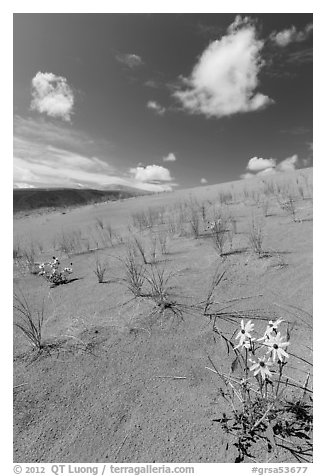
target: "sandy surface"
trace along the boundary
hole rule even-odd
[[[64,263],[73,262],[75,281],[52,289],[41,277],[22,272],[19,266],[14,265],[14,287],[19,287],[35,306],[46,296],[46,319],[43,336],[49,341],[65,340],[65,344],[36,359],[18,329],[14,333],[14,461],[23,462],[233,462],[236,450],[231,446],[225,451],[226,439],[218,423],[214,422],[227,409],[218,392],[220,383],[214,374],[205,368],[209,365],[208,356],[225,370],[231,365],[224,348],[212,330],[212,323],[198,311],[198,305],[204,298],[216,268],[225,269],[226,273],[214,296],[221,304],[235,298],[252,297],[233,304],[237,310],[260,310],[261,316],[282,317],[294,325],[291,337],[291,351],[312,362],[312,201],[307,187],[305,199],[296,201],[300,221],[294,222],[272,199],[269,217],[263,217],[265,258],[259,258],[248,246],[248,227],[253,216],[262,218],[262,208],[255,203],[243,199],[243,188],[254,190],[262,185],[262,181],[254,180],[209,187],[86,207],[69,211],[63,216],[60,212],[14,220],[14,240],[26,247],[31,240],[41,241],[43,250],[38,259],[43,260],[58,254]],[[84,234],[88,233],[98,217],[107,222],[126,240],[132,214],[153,207],[170,207],[191,196],[214,203],[219,192],[232,188],[235,201],[226,207],[238,221],[231,252],[222,258],[218,256],[202,223],[200,237],[196,240],[189,233],[169,235],[167,255],[157,256],[161,266],[174,273],[171,292],[185,305],[182,320],[168,313],[161,319],[147,298],[133,299],[122,280],[124,272],[121,260],[126,254],[126,244],[120,244],[97,251],[70,256],[52,249],[53,236],[79,229]],[[286,368],[292,378],[302,381],[310,367],[293,357]],[[289,181],[295,188],[297,177],[305,186],[312,181],[312,171],[308,169],[295,174],[285,174],[274,180]],[[93,271],[96,256],[109,263],[106,283],[99,284]],[[231,324],[221,323],[226,332],[233,333]],[[142,233],[146,244],[149,237],[149,231]]]

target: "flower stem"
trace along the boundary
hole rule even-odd
[[[279,376],[277,384],[276,393],[276,398],[278,395],[278,393],[281,379],[283,370],[283,366],[282,361],[279,361]]]
[[[265,378],[265,398],[267,401],[268,387],[267,380]]]
[[[248,351],[246,347],[245,350],[245,378],[244,395],[244,402],[246,406],[247,394],[247,389],[248,371]]]

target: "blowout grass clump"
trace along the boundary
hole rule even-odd
[[[108,269],[108,266],[106,262],[102,263],[98,257],[97,256],[96,260],[94,272],[98,280],[98,283],[104,283],[104,281],[105,275]]]
[[[250,227],[249,234],[248,238],[249,244],[254,253],[258,255],[258,257],[262,257],[264,256],[263,245],[264,236],[262,223],[258,222],[257,221],[253,219]]]
[[[42,349],[44,344],[43,339],[43,327],[45,314],[44,299],[40,308],[34,311],[23,292],[18,293],[14,293],[14,308],[18,314],[18,318],[15,325],[23,334],[31,346],[39,353]]]
[[[206,230],[210,230],[213,242],[213,245],[217,252],[221,258],[225,253],[225,246],[228,240],[230,250],[232,250],[233,234],[234,227],[233,224],[231,229],[229,226],[230,219],[223,213],[219,211],[215,213],[214,217],[214,221],[208,222]]]
[[[132,293],[135,298],[142,296],[142,290],[145,279],[145,271],[144,266],[137,261],[136,257],[135,250],[131,248],[129,248],[127,255],[124,260],[122,260],[125,270],[125,276],[123,280],[126,283],[128,290]]]

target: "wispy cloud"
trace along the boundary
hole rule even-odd
[[[287,64],[298,65],[309,63],[313,61],[313,52],[312,48],[306,48],[304,49],[299,51],[295,51],[288,54],[287,57],[285,61]]]
[[[176,161],[176,157],[174,153],[170,152],[167,156],[163,157],[163,162],[172,162]]]
[[[95,157],[89,157],[58,148],[21,139],[14,138],[14,182],[18,183],[23,182],[36,186],[75,186],[77,182],[82,182],[86,185],[95,185],[104,186],[105,184],[112,183],[108,178],[113,178],[114,169],[105,162]]]
[[[220,117],[262,109],[273,103],[272,99],[265,95],[256,91],[259,83],[258,74],[263,65],[261,50],[264,44],[262,40],[257,39],[256,28],[254,23],[250,18],[237,16],[234,21],[229,27],[226,34],[222,38],[211,43],[205,50],[195,65],[189,78],[181,78],[183,85],[173,94],[176,99],[180,101],[185,110],[194,114],[202,114],[208,117]]]
[[[169,183],[172,179],[168,170],[158,166],[146,166],[144,173],[142,166],[122,173],[97,157],[90,157],[70,152],[66,150],[29,142],[21,139],[16,138],[14,144],[14,186],[19,188],[34,187],[65,187],[69,188],[84,187],[104,189],[110,185],[121,185],[156,192],[171,190],[174,184]]]
[[[122,54],[120,53],[116,55],[116,60],[132,69],[136,68],[144,64],[143,60],[142,59],[139,55],[133,54],[127,53],[129,54]]]
[[[74,101],[74,97],[72,89],[68,84],[66,78],[50,73],[46,73],[38,72],[32,80],[32,94],[31,109],[46,114],[51,117],[60,118],[65,121],[70,121],[73,111]]]
[[[14,120],[14,187],[79,187],[104,188],[109,185],[124,185],[150,191],[163,191],[172,189],[172,184],[166,185],[160,181],[151,183],[141,180],[127,169],[122,169],[112,165],[112,162],[116,162],[115,158],[103,160],[96,155],[96,150],[101,149],[86,133],[73,129],[70,124],[53,123],[42,118],[23,118],[15,115]],[[107,153],[112,145],[106,141],[103,145],[106,153],[100,155],[108,157]]]
[[[311,134],[311,128],[310,128],[303,126],[293,126],[295,127],[284,129],[283,129],[279,132],[283,133],[297,135],[302,135]]]
[[[164,87],[165,87],[165,84],[160,81],[152,79],[148,80],[144,83],[145,86],[150,88],[157,89]]]
[[[74,128],[69,124],[54,122],[46,120],[42,117],[34,118],[24,118],[15,114],[13,123],[14,137],[23,138],[33,142],[46,144],[65,149],[85,152],[85,150],[95,149],[96,145],[93,139],[83,131],[78,130]],[[108,141],[106,141],[106,147],[110,145]]]
[[[162,116],[165,114],[166,110],[166,108],[160,105],[158,102],[154,101],[148,101],[147,104],[147,108],[154,111],[157,114],[161,116]]]
[[[301,66],[313,62],[313,51],[311,47],[303,48],[297,44],[293,45],[292,48],[294,51],[289,48],[281,48],[273,46],[272,49],[270,43],[265,50],[265,66],[263,72],[264,75],[273,78],[286,78],[290,80],[298,77],[301,73]]]
[[[311,23],[301,30],[299,30],[294,26],[279,32],[275,31],[271,34],[266,42],[264,51],[266,64],[264,70],[264,74],[273,77],[278,77],[292,79],[298,76],[301,72],[300,66],[313,62],[313,52],[312,45],[307,41],[310,39],[313,28]]]
[[[36,187],[27,183],[19,182],[14,182],[13,187],[14,188],[34,188]]]
[[[147,78],[143,83],[143,85],[149,88],[154,89],[164,89],[168,88],[169,82],[171,79],[171,77],[166,70],[165,72],[157,70],[152,70],[150,73],[150,77]]]
[[[279,32],[274,31],[270,36],[270,38],[277,46],[281,47],[285,47],[292,43],[296,43],[303,42],[309,38],[312,32],[313,28],[312,23],[306,25],[304,29],[299,30],[293,25],[289,28],[283,30]]]

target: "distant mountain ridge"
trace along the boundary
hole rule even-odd
[[[45,208],[52,209],[65,208],[73,206],[79,206],[108,201],[112,201],[130,198],[137,196],[148,194],[150,192],[123,186],[112,187],[106,190],[88,189],[74,188],[75,189],[61,188],[14,188],[13,193],[13,209],[14,213],[31,211]]]

